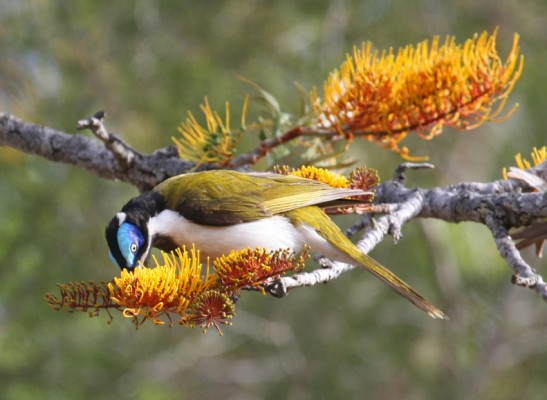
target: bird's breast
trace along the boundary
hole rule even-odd
[[[185,218],[176,212],[169,210],[165,210],[151,219],[149,225],[149,232],[152,238],[156,238],[154,247],[160,247],[165,244],[190,247],[193,243],[203,256],[215,258],[223,254],[227,255],[231,250],[260,247],[269,250],[286,249],[288,248],[298,252],[307,241],[299,228],[294,227],[288,218],[278,215],[254,221],[227,226],[211,226],[197,224]]]

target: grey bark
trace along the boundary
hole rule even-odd
[[[124,163],[103,143],[94,139],[78,134],[70,134],[43,126],[24,121],[9,114],[2,113],[0,117],[0,145],[13,147],[25,153],[40,156],[52,161],[66,163],[86,170],[102,178],[125,181],[135,186],[142,192],[149,190],[162,181],[171,176],[186,172],[194,167],[193,163],[180,159],[174,146],[159,149],[150,154],[142,154],[128,147],[126,151],[131,154],[130,163]],[[117,137],[111,135],[107,140],[123,144]]]

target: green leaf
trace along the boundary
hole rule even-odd
[[[241,76],[237,76],[241,81],[249,86],[258,92],[260,94],[255,98],[260,101],[269,109],[272,114],[273,118],[279,118],[282,114],[281,108],[278,101],[272,94],[265,90],[256,83]]]

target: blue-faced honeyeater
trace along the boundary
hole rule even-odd
[[[217,170],[184,174],[167,179],[149,192],[131,199],[111,221],[106,229],[106,238],[112,259],[120,268],[130,270],[145,262],[152,246],[167,251],[183,246],[195,245],[202,255],[214,258],[234,250],[259,247],[269,250],[288,249],[299,252],[303,245],[309,245],[312,251],[323,255],[332,260],[361,266],[392,288],[396,292],[433,317],[445,318],[444,314],[398,277],[356,247],[340,230],[321,208],[347,204],[355,204],[356,200],[349,200],[347,197],[366,194],[362,190],[335,188],[320,182],[299,177],[266,173],[246,173],[224,170]]]

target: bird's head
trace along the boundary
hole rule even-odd
[[[110,257],[113,262],[122,269],[132,270],[141,263],[144,264],[149,255],[152,246],[157,247],[162,244],[159,235],[152,222],[166,207],[165,198],[158,192],[152,189],[152,191],[133,198],[126,203],[122,208],[120,212],[115,215],[107,226],[105,233],[106,240],[110,250]]]
[[[151,250],[154,234],[151,230],[151,219],[165,208],[165,202],[162,195],[153,190],[152,191],[133,198],[126,203],[122,208],[120,212],[115,215],[107,226],[105,233],[106,240],[110,250],[110,257],[113,262],[122,269],[132,270],[140,264],[145,262]]]
[[[133,270],[140,262],[144,263],[150,250],[151,245],[146,219],[138,218],[124,212],[120,212],[112,219],[106,228],[105,235],[110,251],[110,257],[113,262],[122,269]]]

